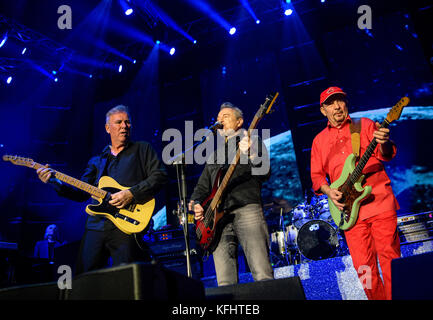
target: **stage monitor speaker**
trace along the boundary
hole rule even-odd
[[[392,300],[429,300],[433,299],[433,252],[421,254],[392,260],[391,269],[392,267]]]
[[[0,300],[61,300],[64,292],[58,288],[57,282],[50,282],[46,283],[27,285],[19,286],[0,289]]]
[[[206,300],[229,300],[227,301],[235,300],[306,300],[305,295],[300,278],[296,276],[294,277],[281,279],[260,281],[233,285],[209,288],[206,289]]]
[[[199,281],[165,268],[161,266],[143,263],[135,263],[104,269],[89,272],[76,276],[72,282],[72,290],[67,290],[66,297],[67,300],[157,300],[199,301],[205,299],[204,289],[203,284]]]

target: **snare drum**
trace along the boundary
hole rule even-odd
[[[327,222],[322,220],[310,220],[303,224],[299,230],[296,241],[298,249],[303,256],[312,260],[320,260],[329,258],[334,254],[339,244],[339,241],[336,230]]]

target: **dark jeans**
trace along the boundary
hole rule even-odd
[[[86,230],[81,241],[81,245],[76,266],[75,275],[89,271],[106,267],[110,256],[112,259],[112,266],[117,266],[123,263],[131,263],[137,261],[148,261],[149,259],[145,251],[142,251],[136,242],[134,235],[128,235],[116,228],[103,231],[90,230]],[[144,248],[146,247],[142,240],[142,235],[137,234],[137,238],[140,242],[140,246]]]

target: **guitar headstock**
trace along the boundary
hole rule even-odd
[[[255,116],[255,117],[259,119],[263,118],[266,114],[268,114],[272,112],[272,107],[275,102],[275,101],[279,94],[278,92],[271,94],[266,97],[265,101],[260,107]]]
[[[402,111],[405,106],[407,106],[410,101],[411,100],[407,97],[404,97],[400,99],[400,101],[395,105],[394,105],[387,115],[386,120],[390,123],[395,120],[397,120],[400,118]]]
[[[3,157],[2,157],[4,161],[9,161],[16,165],[24,166],[32,168],[35,164],[35,163],[33,160],[33,159],[16,156],[8,155],[3,155]]]

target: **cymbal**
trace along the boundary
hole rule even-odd
[[[280,214],[282,209],[282,213],[288,213],[292,210],[293,206],[291,205],[289,201],[283,198],[273,198],[272,197],[271,202],[264,204],[264,210],[269,214]]]

